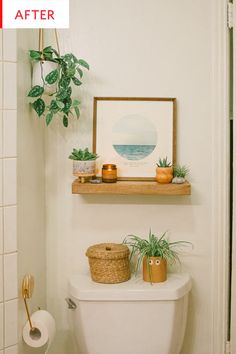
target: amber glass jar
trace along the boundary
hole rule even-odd
[[[113,183],[117,182],[117,168],[115,164],[104,164],[102,168],[102,181],[106,183]]]

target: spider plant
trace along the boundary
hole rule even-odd
[[[134,256],[137,256],[137,260],[135,268],[136,275],[139,270],[144,257],[147,257],[148,266],[149,265],[150,257],[160,257],[166,260],[168,264],[180,263],[179,255],[179,251],[181,246],[191,245],[191,243],[186,241],[181,241],[183,240],[171,242],[165,237],[167,232],[163,233],[160,237],[154,235],[150,229],[148,240],[135,235],[129,235],[124,239],[123,243],[127,245],[131,248],[130,259],[131,261]]]

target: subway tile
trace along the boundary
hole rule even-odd
[[[1,30],[0,33],[0,61],[2,61],[3,53],[3,38],[2,34],[3,30]]]
[[[0,111],[0,158],[4,157],[3,156],[3,114],[1,109]]]
[[[16,158],[12,158],[10,159],[3,159],[3,202],[5,206],[8,205],[12,205],[16,204],[16,186],[17,182],[16,169]]]
[[[16,110],[9,110],[7,111],[3,111],[3,119],[2,117],[3,124],[2,122],[3,130],[3,156],[6,157],[15,157],[17,154],[17,114]]]
[[[1,61],[0,66],[0,109],[4,108],[3,107],[3,65]]]
[[[14,254],[10,254],[4,255],[4,300],[7,301],[15,298],[18,296],[18,292],[17,271],[17,253],[12,253]]]
[[[4,290],[3,281],[3,256],[0,256],[0,302],[4,301],[3,300],[3,288]]]
[[[4,334],[3,330],[4,326],[3,321],[4,316],[3,315],[3,304],[0,304],[0,349],[3,349],[4,342],[3,339],[3,332]]]
[[[15,206],[11,206],[9,207],[5,207],[3,210],[3,216],[4,224],[3,222],[4,247],[4,253],[8,253],[17,251],[17,207]]]
[[[3,161],[4,160],[0,159],[0,207],[3,203],[3,184],[2,175],[3,175],[2,171],[3,165]]]
[[[6,109],[16,109],[17,105],[16,76],[16,63],[3,63],[3,108]]]
[[[3,229],[3,209],[4,208],[0,207],[0,256],[3,252],[3,236],[4,238],[3,234],[4,236]]]
[[[18,302],[16,298],[15,300],[9,301],[4,303],[5,309],[5,336],[4,334],[5,340],[5,347],[13,346],[13,345],[17,344],[17,339],[18,313]]]
[[[10,346],[12,347],[5,348],[5,354],[17,354],[18,352],[17,346]]]
[[[2,40],[3,44],[3,60],[6,61],[11,61],[15,62],[17,61],[16,44],[17,39],[16,34],[16,30],[12,29],[5,29],[1,32],[3,32],[3,36]]]

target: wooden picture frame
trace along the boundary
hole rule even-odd
[[[117,165],[119,180],[155,180],[156,164],[160,158],[166,157],[173,165],[176,161],[176,98],[118,97],[94,97],[93,114],[93,151],[100,155],[97,161],[98,167],[98,175],[101,175],[101,169],[103,164],[110,163]]]

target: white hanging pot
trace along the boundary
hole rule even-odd
[[[47,61],[38,61],[33,64],[32,82],[32,86],[37,86],[35,85],[44,86],[44,93],[49,94],[55,92],[56,88],[56,84],[50,85],[46,83],[45,78],[49,73],[58,68],[58,64],[53,62]]]

